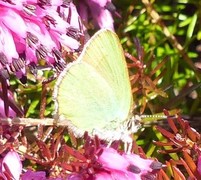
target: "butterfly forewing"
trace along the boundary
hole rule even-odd
[[[132,97],[128,71],[123,51],[122,47],[120,43],[119,39],[116,34],[111,31],[107,30],[102,30],[96,34],[91,40],[92,44],[86,47],[86,51],[83,55],[83,61],[94,67],[99,74],[103,77],[112,89],[114,95],[113,95],[116,100],[116,107],[115,112],[118,117],[123,120],[127,117],[133,102],[132,101]]]

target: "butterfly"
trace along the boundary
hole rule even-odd
[[[69,129],[77,137],[82,137],[86,130],[90,136],[98,135],[100,139],[108,141],[121,140],[125,142],[131,142],[130,134],[136,132],[139,128],[139,123],[132,114],[133,100],[126,61],[124,55],[123,50],[118,37],[113,31],[106,29],[102,29],[97,32],[85,45],[82,52],[76,61],[67,65],[63,72],[59,76],[56,82],[53,95],[55,103],[55,118],[62,124],[67,125]]]

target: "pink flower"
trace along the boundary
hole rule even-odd
[[[0,99],[0,118],[6,118],[7,116],[6,116],[4,108],[5,104],[5,103],[2,99],[1,97]],[[8,117],[13,118],[16,117],[16,112],[10,107],[9,106],[8,111]],[[8,92],[8,98],[10,99],[14,99],[13,95],[9,90]]]
[[[58,178],[60,177],[56,178],[47,178],[46,175],[45,171],[34,171],[36,172],[32,171],[28,170],[28,171],[24,173],[21,177],[22,180],[48,180],[46,179],[51,180],[64,180],[64,178]]]
[[[198,158],[197,166],[197,170],[201,176],[201,154]]]
[[[25,65],[30,65],[37,64],[40,59],[46,59],[47,64],[59,67],[66,63],[62,58],[61,53],[63,46],[66,50],[73,51],[79,48],[79,37],[81,29],[81,24],[79,20],[79,16],[73,3],[69,3],[59,0],[48,1],[24,0],[20,0],[18,1],[0,1],[0,69],[7,69],[9,75],[10,72],[17,73],[17,77],[21,78],[22,74],[25,74],[25,68],[15,65],[13,69],[9,68],[12,64],[14,60],[18,62],[25,61]],[[71,29],[73,29],[73,33],[77,33],[76,36],[72,36]]]
[[[144,159],[139,156],[135,154],[119,154],[115,149],[109,148],[104,148],[102,154],[99,156],[98,161],[102,166],[102,171],[98,172],[95,176],[97,180],[110,179],[115,179],[124,180],[131,179],[136,180],[140,180],[144,177],[149,178],[153,177],[157,174],[155,174],[154,170],[160,169],[162,166],[162,164],[153,160],[149,159]]]
[[[99,26],[101,28],[108,28],[113,30],[114,28],[113,23],[113,19],[111,13],[107,8],[107,6],[110,2],[111,4],[111,0],[82,0],[84,1],[79,1],[78,7],[79,6],[78,10],[81,17],[83,21],[87,24],[89,19],[91,14],[95,24]]]
[[[29,179],[34,180],[40,180],[38,179],[42,180],[46,180],[47,178],[46,177],[46,173],[43,171],[38,171],[36,172],[28,170],[28,171],[23,174],[22,176],[22,180],[31,180]]]
[[[7,179],[20,179],[20,176],[22,172],[22,166],[19,155],[15,151],[11,150],[12,151],[9,151],[3,159],[1,163],[1,170],[0,170],[2,178],[6,180]]]

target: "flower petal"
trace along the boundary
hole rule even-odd
[[[26,32],[27,30],[26,25],[24,21],[20,15],[16,12],[15,11],[8,8],[4,12],[0,13],[1,17],[1,20],[3,24],[13,32],[14,32],[19,36],[25,38],[26,36]]]
[[[11,151],[7,153],[3,160],[2,165],[2,172],[4,172],[7,170],[4,168],[4,164],[6,164],[12,174],[15,180],[16,179],[20,179],[20,176],[22,172],[22,166],[19,155],[14,151],[11,150]]]
[[[118,170],[122,170],[126,169],[129,165],[129,162],[123,157],[114,149],[110,148],[104,148],[102,153],[99,157],[99,161],[103,166],[105,168],[113,169]]]
[[[11,30],[8,30],[1,22],[0,24],[0,35],[1,33],[0,40],[0,52],[3,52],[6,56],[8,59],[8,63],[11,63],[12,62],[12,58],[14,58],[18,59],[19,56],[16,50],[16,49],[15,45],[13,41],[13,37],[10,31]]]

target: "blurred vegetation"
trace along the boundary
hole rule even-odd
[[[201,44],[200,42],[201,38],[201,12],[201,1],[174,0],[160,1],[162,0],[150,1],[145,0],[139,1],[114,1],[117,10],[121,15],[122,19],[115,18],[115,26],[120,37],[125,50],[137,58],[137,53],[139,53],[134,42],[135,36],[139,39],[141,44],[144,49],[144,57],[141,59],[146,66],[144,70],[146,75],[150,75],[153,81],[158,78],[157,83],[157,87],[164,91],[167,95],[167,97],[163,97],[159,96],[148,102],[148,106],[154,106],[151,110],[152,113],[161,112],[163,108],[171,110],[175,109],[180,109],[181,113],[190,116],[195,115],[200,117],[201,111],[201,105],[200,98],[201,94],[200,81],[201,76],[200,72]],[[140,101],[139,97],[133,97],[136,98],[136,103]]]

